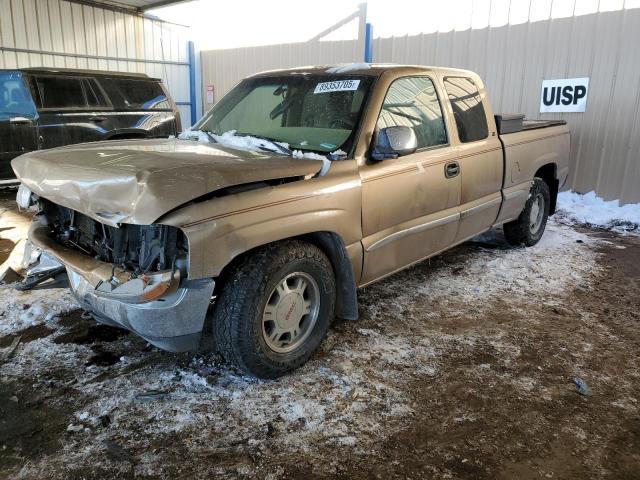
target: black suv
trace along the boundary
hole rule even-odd
[[[151,78],[144,74],[122,73],[83,70],[29,68],[13,70],[0,70],[0,184],[9,182],[15,177],[10,164],[10,160],[26,152],[84,142],[131,138],[156,138],[177,135],[180,130],[180,117],[176,105],[159,79]]]

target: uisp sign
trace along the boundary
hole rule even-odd
[[[553,80],[543,80],[542,87],[540,105],[540,112],[586,112],[589,78],[586,78],[557,79]]]

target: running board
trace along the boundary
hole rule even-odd
[[[20,180],[16,179],[12,179],[8,180],[0,180],[0,188],[5,187],[19,186],[20,184]]]

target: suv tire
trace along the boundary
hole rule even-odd
[[[260,378],[277,378],[297,368],[306,362],[321,343],[334,317],[336,293],[335,278],[330,261],[320,249],[313,245],[301,241],[293,240],[269,245],[256,251],[234,266],[224,282],[216,302],[213,318],[213,332],[214,346],[225,360],[244,372]]]

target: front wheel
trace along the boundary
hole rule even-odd
[[[512,245],[518,245],[533,246],[540,240],[544,232],[549,214],[550,200],[550,194],[548,185],[543,179],[536,177],[530,191],[530,194],[523,210],[517,219],[504,225],[504,232],[507,242]]]
[[[262,378],[276,378],[300,366],[307,361],[320,344],[325,335],[334,316],[336,290],[333,269],[326,255],[316,246],[299,241],[289,241],[267,246],[258,250],[238,264],[226,279],[216,303],[213,321],[213,330],[215,346],[224,359],[246,373]]]

